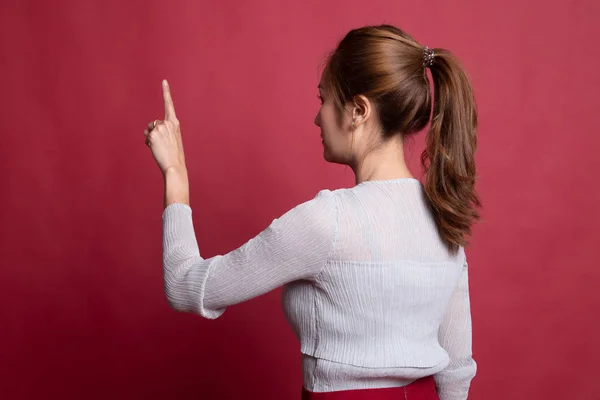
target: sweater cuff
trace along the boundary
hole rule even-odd
[[[174,214],[181,213],[185,215],[191,216],[192,212],[192,210],[190,206],[186,204],[182,203],[172,203],[163,210],[163,212],[162,216],[163,220],[168,216]]]

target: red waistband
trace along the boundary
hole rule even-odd
[[[434,380],[432,375],[415,381],[408,385],[403,387],[346,390],[330,392],[312,392],[303,387],[302,390],[302,400],[400,400],[439,400],[436,389]]]

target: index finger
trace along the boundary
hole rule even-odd
[[[173,101],[170,93],[170,89],[167,81],[163,80],[162,84],[165,110],[165,120],[175,119],[176,117]]]

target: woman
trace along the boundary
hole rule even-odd
[[[203,260],[195,238],[189,201],[187,175],[179,127],[167,82],[163,82],[166,120],[150,123],[145,138],[165,178],[164,242],[163,255],[165,291],[170,305],[176,310],[194,312],[208,319],[219,318],[227,307],[261,295],[284,284],[283,301],[285,315],[302,345],[304,384],[302,390],[303,399],[465,399],[477,366],[471,355],[471,328],[467,265],[464,247],[472,225],[479,217],[476,208],[480,205],[475,189],[476,110],[470,83],[455,58],[446,50],[425,48],[393,25],[363,27],[349,32],[328,59],[319,84],[321,107],[314,123],[320,128],[325,160],[350,166],[356,175],[356,187],[318,193],[315,198],[288,211],[257,236],[230,253]],[[403,140],[425,128],[429,121],[432,105],[431,89],[434,93],[433,113],[422,160],[426,174],[424,185],[412,176],[403,157]],[[431,70],[433,89],[426,71]]]

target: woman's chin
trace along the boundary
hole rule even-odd
[[[340,158],[339,154],[337,155],[330,150],[325,143],[324,145],[323,143],[324,148],[323,149],[323,156],[325,160],[326,161],[332,163],[343,163],[341,158]]]
[[[340,161],[330,153],[326,150],[324,150],[323,154],[324,160],[330,163],[340,163]]]
[[[342,157],[334,155],[325,148],[323,154],[324,160],[327,162],[336,164],[349,165],[348,160]]]

